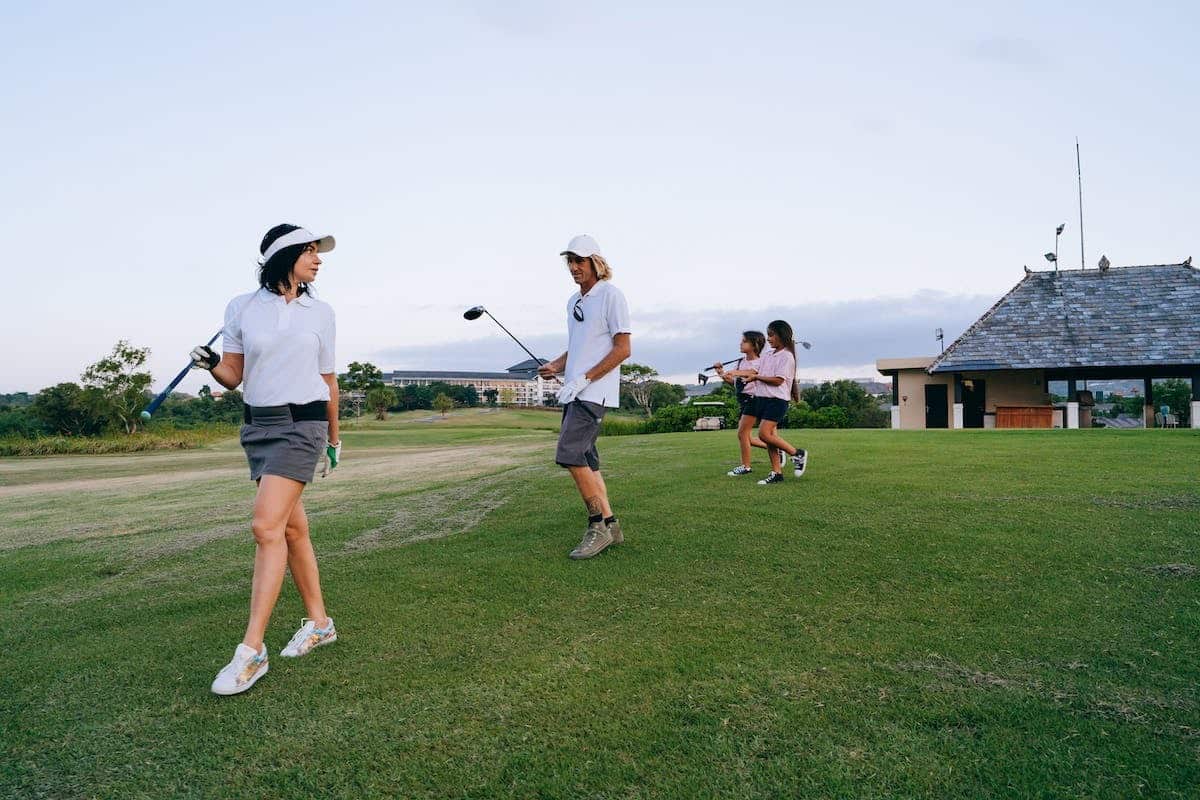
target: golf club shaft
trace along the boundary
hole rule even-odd
[[[722,362],[722,366],[726,366],[737,363],[741,360],[741,357],[730,360]],[[715,369],[714,365],[702,369],[702,373],[703,372]]]
[[[145,410],[145,413],[152,415],[170,394],[192,369],[192,365],[189,361],[189,364],[181,370],[167,387],[155,397]],[[222,333],[223,329],[212,336],[206,345],[210,347]]]
[[[544,365],[546,362],[535,355],[501,323],[490,313],[490,311],[485,310],[483,311],[507,334],[533,359],[540,365]]]

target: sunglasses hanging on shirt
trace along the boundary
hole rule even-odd
[[[582,322],[585,319],[583,310],[581,306],[582,300],[582,296],[574,305],[572,312],[573,317],[578,321]]]

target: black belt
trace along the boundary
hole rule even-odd
[[[252,424],[255,418],[278,420],[288,414],[293,422],[302,421],[327,421],[328,409],[328,401],[319,400],[304,404],[290,404],[275,406],[252,407],[248,405],[244,406],[244,412],[243,416],[245,424]]]

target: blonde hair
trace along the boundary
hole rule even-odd
[[[596,254],[589,257],[591,260],[598,279],[599,280],[607,280],[612,278],[612,270],[608,263],[601,255]],[[568,256],[564,254],[564,262]]]

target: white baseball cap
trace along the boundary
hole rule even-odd
[[[602,255],[598,244],[593,237],[585,234],[580,234],[571,239],[566,248],[560,255],[572,254],[582,257],[589,257],[595,255]]]

